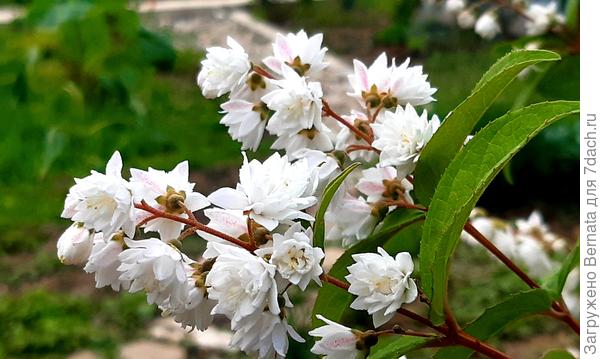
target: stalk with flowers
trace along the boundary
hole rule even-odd
[[[221,188],[206,196],[195,191],[185,160],[170,171],[132,168],[129,180],[122,177],[122,160],[118,151],[109,159],[104,173],[96,172],[75,181],[68,194],[62,216],[74,222],[58,241],[58,256],[64,264],[84,264],[84,270],[95,275],[97,287],[109,286],[116,291],[145,292],[149,301],[186,328],[205,330],[217,314],[228,317],[233,334],[230,346],[262,358],[286,357],[290,339],[304,343],[286,314],[293,305],[287,292],[292,286],[301,291],[319,289],[313,313],[315,328],[308,333],[317,339],[311,352],[331,358],[393,358],[423,347],[440,347],[437,356],[457,358],[456,350],[466,358],[474,351],[492,358],[509,357],[485,341],[513,319],[532,314],[544,314],[561,321],[577,333],[580,328],[561,297],[566,278],[578,260],[570,254],[563,265],[543,283],[533,279],[468,220],[481,193],[506,162],[538,132],[555,121],[579,111],[577,102],[558,101],[538,104],[510,112],[471,136],[474,126],[495,98],[522,70],[536,63],[559,60],[556,54],[544,50],[516,51],[500,59],[484,76],[467,99],[443,121],[418,108],[432,102],[437,89],[431,87],[421,66],[411,66],[409,59],[399,65],[382,53],[370,67],[355,59],[348,95],[357,101],[355,111],[341,115],[328,103],[317,76],[327,68],[321,34],[310,37],[303,31],[276,36],[272,55],[259,62],[251,61],[243,47],[230,37],[226,47],[209,48],[197,78],[204,97],[213,98],[227,95],[221,122],[243,149],[256,151],[266,133],[275,138],[270,148],[286,153],[275,152],[262,163],[244,153],[236,188]],[[480,243],[533,289],[514,295],[485,312],[474,324],[458,323],[448,302],[448,265],[463,231]],[[323,270],[326,243],[339,240],[347,249],[328,273]],[[372,318],[372,327],[353,329],[341,323],[349,310],[366,311]],[[198,236],[208,243],[201,259],[190,258],[183,252],[182,242]],[[408,310],[405,305],[419,300],[429,306],[428,314]],[[408,318],[416,324],[410,328],[395,324],[397,315]],[[208,220],[205,224],[196,215],[200,210]]]

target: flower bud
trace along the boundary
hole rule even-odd
[[[57,255],[59,259],[63,264],[72,265],[82,264],[88,259],[91,252],[93,241],[93,237],[92,233],[79,223],[74,223],[59,237],[57,244]]]

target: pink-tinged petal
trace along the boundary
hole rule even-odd
[[[385,188],[382,182],[376,183],[377,182],[367,181],[362,181],[358,183],[357,183],[356,187],[359,191],[368,196],[382,194],[385,190]]]
[[[362,90],[368,91],[369,88],[368,71],[365,65],[360,61],[355,59],[353,63],[354,63],[354,72]]]
[[[140,182],[145,186],[156,193],[157,195],[162,193],[166,191],[166,188],[162,188],[160,184],[156,182],[153,178],[148,172],[133,168],[130,171],[132,178],[134,178],[136,182]]]
[[[119,177],[121,177],[122,165],[122,159],[120,154],[119,151],[115,151],[109,160],[106,166],[106,174],[110,176]]]
[[[286,38],[282,35],[278,33],[276,37],[276,40],[274,46],[274,51],[279,54],[279,56],[289,61],[293,60],[293,53]]]
[[[236,40],[229,36],[228,35],[226,42],[229,47],[235,50],[245,51],[245,50]]]
[[[251,111],[253,106],[253,104],[247,101],[243,100],[231,100],[227,102],[222,104],[221,107],[224,110],[228,112],[243,111]]]
[[[248,205],[248,199],[245,194],[241,192],[234,189],[225,187],[217,190],[208,196],[208,200],[212,203],[223,208],[230,209],[236,209],[241,210],[245,209]]]
[[[280,60],[273,56],[266,57],[268,58],[263,59],[263,63],[268,67],[274,71],[278,73],[281,73],[281,68],[283,64]]]

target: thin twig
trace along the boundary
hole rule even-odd
[[[326,100],[322,100],[323,108],[324,113],[330,116],[348,128],[353,132],[359,137],[366,141],[368,144],[372,144],[373,140],[369,136],[352,124],[346,120],[334,111],[333,111]]]

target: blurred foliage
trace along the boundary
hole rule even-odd
[[[240,161],[239,144],[231,141],[224,127],[218,124],[219,102],[202,99],[194,79],[201,53],[188,51],[176,53],[167,37],[143,28],[137,13],[126,9],[127,1],[93,1],[89,0],[49,1],[33,1],[25,18],[0,27],[0,119],[4,126],[0,142],[0,185],[7,189],[0,202],[0,252],[32,251],[41,244],[57,237],[57,227],[41,223],[57,223],[64,197],[75,176],[86,176],[90,168],[101,170],[112,152],[117,149],[121,151],[127,166],[167,168],[186,158],[193,168],[235,164]]]
[[[8,295],[0,297],[0,320],[5,328],[11,328],[0,332],[0,357],[21,358],[63,358],[68,354],[80,349],[88,349],[99,352],[108,357],[116,357],[115,349],[117,345],[135,336],[155,314],[155,308],[147,305],[144,295],[123,294],[117,297],[110,297],[93,300],[83,297],[36,290],[19,295]]]

